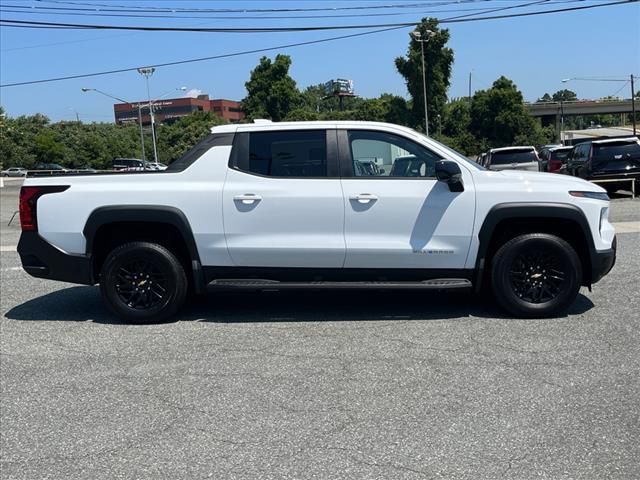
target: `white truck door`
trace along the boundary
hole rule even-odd
[[[229,253],[235,265],[249,267],[280,267],[343,268],[345,256],[343,195],[337,164],[335,130],[325,128],[303,130],[252,130],[237,133],[224,186],[223,197],[224,228]]]
[[[475,195],[473,182],[468,171],[463,168],[464,192],[451,192],[448,186],[435,178],[435,163],[444,158],[421,144],[401,135],[384,131],[352,129],[338,131],[339,147],[345,208],[345,238],[347,250],[345,268],[405,268],[460,269],[464,268],[472,236],[475,211]]]

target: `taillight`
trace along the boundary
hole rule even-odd
[[[560,169],[562,166],[562,161],[560,160],[550,160],[549,163],[549,169],[548,167],[549,172],[554,172],[560,170]]]
[[[45,194],[61,192],[67,190],[70,186],[27,186],[21,188],[19,204],[20,220],[22,231],[37,231],[37,202],[40,197]]]

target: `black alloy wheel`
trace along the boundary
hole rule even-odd
[[[168,289],[168,280],[167,275],[160,270],[153,262],[146,260],[135,260],[127,264],[120,266],[116,275],[116,283],[115,287],[120,300],[131,308],[142,310],[150,309],[159,305],[165,301],[169,294]]]
[[[549,234],[532,233],[519,236],[507,242],[498,249],[491,263],[491,281],[494,296],[500,305],[509,312],[518,317],[548,317],[562,312],[574,302],[582,282],[582,264],[574,248],[562,238]]]
[[[513,261],[509,274],[512,288],[519,298],[526,302],[537,304],[544,303],[553,300],[561,293],[567,274],[564,270],[563,262],[555,255],[541,250],[536,252],[519,254]]]
[[[103,299],[109,308],[123,320],[134,323],[152,323],[161,322],[173,317],[185,300],[188,283],[183,265],[173,253],[162,245],[148,242],[132,242],[117,247],[107,256],[101,270],[100,287]]]

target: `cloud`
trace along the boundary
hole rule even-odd
[[[184,95],[185,98],[196,98],[200,95],[203,94],[203,91],[199,89],[194,88],[187,91]]]

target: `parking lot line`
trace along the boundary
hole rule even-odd
[[[640,221],[632,221],[630,222],[621,222],[613,223],[614,228],[616,229],[616,233],[620,234],[621,233],[636,233],[640,232]]]

